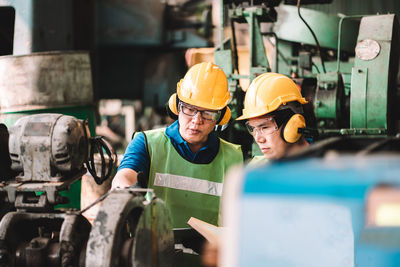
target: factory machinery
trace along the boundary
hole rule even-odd
[[[171,266],[174,255],[174,237],[168,212],[163,202],[152,195],[152,190],[138,189],[115,190],[105,195],[98,201],[105,199],[92,226],[82,214],[85,211],[54,209],[58,205],[69,201],[59,193],[65,190],[76,180],[81,178],[88,169],[98,184],[109,178],[115,166],[116,156],[106,142],[101,138],[91,138],[86,122],[67,115],[47,113],[28,116],[21,118],[8,130],[3,124],[1,128],[1,148],[2,160],[0,192],[2,209],[0,227],[0,266]],[[98,170],[94,164],[94,153],[99,153],[102,164]],[[143,193],[148,193],[147,199]]]
[[[297,4],[297,8],[277,6],[283,1],[221,1],[221,26],[220,43],[215,52],[215,61],[227,74],[233,98],[232,105],[234,116],[241,112],[243,92],[239,85],[239,79],[254,79],[258,74],[272,70],[292,76],[309,102],[304,108],[308,126],[303,133],[320,141],[298,155],[258,168],[235,173],[237,184],[227,184],[223,207],[223,219],[229,230],[227,237],[222,238],[222,266],[313,266],[397,266],[400,260],[399,227],[383,227],[374,221],[368,225],[365,220],[368,194],[379,185],[397,186],[400,171],[398,166],[400,143],[397,137],[400,105],[397,79],[399,56],[395,48],[399,46],[399,25],[396,15],[383,15],[342,17],[331,21],[320,13],[301,9],[301,4],[328,3],[332,1],[284,1],[287,4]],[[0,126],[1,178],[0,266],[176,266],[177,252],[177,231],[173,231],[170,218],[163,202],[148,189],[132,188],[111,191],[94,203],[102,201],[102,205],[92,225],[81,215],[85,211],[54,209],[58,205],[67,201],[60,193],[83,175],[88,168],[99,184],[111,174],[113,166],[112,154],[101,139],[91,138],[84,121],[60,114],[42,114],[23,117],[11,127]],[[235,36],[235,23],[249,23],[250,43],[250,68],[248,76],[239,73]],[[312,33],[313,26],[303,27],[298,23],[294,26],[290,24],[293,14],[301,16],[301,12],[308,12],[307,19],[314,17],[316,22],[323,20],[335,25],[335,32],[322,29],[334,42],[325,36]],[[348,43],[349,38],[342,38],[345,21],[360,21],[357,42],[352,45]],[[266,56],[263,39],[267,35],[275,38],[276,57],[275,64],[270,64]],[[223,38],[224,17],[230,20],[233,31],[232,40]],[[241,130],[240,123],[234,123],[224,133],[233,140]],[[95,151],[108,158],[99,169],[95,169],[93,155]],[[274,32],[262,32],[261,23],[280,22]],[[299,29],[300,35],[286,34],[287,26]],[[298,43],[307,44],[300,49]],[[353,59],[351,49],[356,51]]]
[[[244,78],[252,80],[260,73],[271,71],[283,73],[293,78],[309,102],[304,108],[308,127],[301,132],[318,141],[298,154],[278,161],[271,162],[266,166],[234,172],[227,180],[222,213],[227,232],[222,241],[221,266],[398,266],[400,261],[399,210],[400,145],[399,128],[400,105],[398,80],[399,50],[399,20],[395,14],[332,17],[313,10],[302,9],[301,4],[331,1],[284,1],[288,4],[296,4],[298,8],[291,6],[277,7],[280,1],[223,1],[231,23],[248,23],[250,35],[250,66],[249,75],[239,75],[234,27],[231,39],[222,40],[215,54],[216,63],[222,66],[229,77],[232,93],[239,96],[242,92],[238,80]],[[271,65],[266,56],[263,39],[267,34],[275,39],[275,63]],[[262,22],[275,22],[275,32],[262,32]],[[346,30],[350,30],[358,40],[353,44],[348,42],[351,37],[344,37]],[[233,103],[233,110],[240,113],[240,101]],[[359,24],[358,33],[351,30],[354,23]],[[236,130],[240,129],[240,124],[235,125]]]
[[[231,91],[234,96],[231,104],[234,113],[241,114],[244,93],[239,84],[239,78],[252,80],[261,73],[275,71],[292,77],[301,89],[303,95],[310,103],[304,107],[308,127],[318,129],[313,139],[321,139],[331,136],[381,136],[394,135],[399,132],[399,110],[400,96],[397,78],[399,58],[399,53],[396,48],[399,44],[399,21],[395,14],[363,16],[329,16],[323,13],[309,9],[301,9],[301,4],[329,3],[333,1],[283,1],[288,4],[297,4],[297,8],[289,5],[278,6],[282,1],[220,1],[226,8],[221,10],[221,18],[227,17],[232,27],[232,37],[224,39],[224,32],[220,31],[220,44],[214,53],[216,63],[223,68],[228,77]],[[236,24],[247,24],[249,31],[249,75],[243,75],[239,73],[237,44],[235,28]],[[268,62],[263,39],[270,35],[275,43],[275,62]],[[262,31],[264,23],[274,23],[273,33]],[[221,19],[220,30],[226,22]],[[235,128],[240,127],[238,122]],[[307,18],[308,22],[303,17]]]

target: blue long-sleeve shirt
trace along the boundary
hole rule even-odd
[[[192,163],[205,164],[209,163],[214,159],[218,152],[219,148],[219,140],[214,131],[208,135],[208,138],[205,144],[198,152],[194,153],[189,149],[188,142],[181,137],[179,130],[179,123],[177,121],[166,128],[165,133],[179,154],[184,158]],[[138,133],[130,143],[126,149],[123,159],[120,164],[118,170],[128,168],[138,172],[142,172],[148,181],[148,177],[150,168],[150,159],[146,149],[146,143],[143,133]]]

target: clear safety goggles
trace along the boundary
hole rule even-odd
[[[250,134],[254,136],[255,136],[256,132],[263,135],[268,135],[272,133],[277,130],[278,130],[278,127],[273,117],[266,117],[263,122],[259,122],[257,126],[251,126],[249,123],[249,121],[246,122],[246,127]]]
[[[185,115],[193,117],[194,116],[198,113],[200,113],[202,119],[207,120],[214,121],[218,121],[221,115],[221,111],[201,110],[199,110],[195,107],[191,105],[186,104],[181,102],[179,102],[179,108]]]

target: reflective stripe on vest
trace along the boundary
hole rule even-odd
[[[153,188],[156,196],[162,199],[165,203],[170,212],[174,228],[188,227],[187,222],[192,216],[211,224],[218,225],[219,205],[224,176],[230,166],[239,163],[243,163],[242,153],[240,147],[220,139],[220,145],[219,150],[214,160],[207,164],[198,164],[190,162],[180,156],[172,144],[170,139],[165,135],[165,129],[158,129],[143,132],[147,135],[147,141],[150,160],[149,183],[149,188]]]
[[[166,187],[176,189],[183,190],[200,193],[217,196],[221,196],[222,194],[223,184],[218,182],[213,182],[201,179],[193,178],[184,176],[174,175],[166,173],[155,173],[154,185],[157,186]]]

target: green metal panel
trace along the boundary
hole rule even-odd
[[[217,65],[224,71],[227,76],[231,75],[233,72],[232,52],[231,50],[216,50],[214,53],[214,60]]]
[[[367,116],[366,112],[367,110],[366,106],[367,106],[366,100],[367,92],[367,86],[368,68],[353,68],[352,71],[351,82],[352,88],[351,86],[350,105],[350,128],[366,128],[367,124]]]
[[[291,74],[293,70],[292,69],[293,62],[292,61],[293,47],[293,43],[285,41],[280,40],[279,43],[278,61],[278,65],[279,73],[287,75]]]
[[[382,1],[372,0],[335,0],[330,4],[324,4],[326,5],[317,4],[307,5],[306,7],[310,9],[321,11],[328,14],[335,15],[340,13],[348,15],[369,14],[379,14],[396,13],[396,15],[400,16],[400,1],[396,0],[386,0]]]
[[[367,80],[366,96],[366,128],[382,128],[387,129],[387,120],[389,89],[389,80],[391,56],[392,37],[395,20],[395,15],[380,15],[378,16],[371,16],[365,17],[361,20],[360,29],[358,40],[360,42],[367,39],[371,39],[377,42],[380,46],[380,50],[378,54],[375,58],[368,60],[364,60],[357,56],[355,60],[355,68],[368,69],[369,76]],[[352,82],[351,89],[351,94],[353,94],[353,88],[357,91],[359,85]],[[352,110],[357,110],[357,107],[351,107]],[[364,50],[368,51],[369,47],[364,48]],[[358,103],[353,101],[352,104]]]
[[[314,101],[315,105],[314,109],[317,119],[330,119],[335,120],[339,119],[340,113],[340,106],[341,88],[339,87],[341,83],[341,79],[339,74],[335,72],[330,72],[332,73],[320,74],[317,75],[317,88]]]
[[[250,59],[249,65],[250,81],[258,75],[266,72],[271,70],[269,62],[266,53],[260,27],[260,22],[272,22],[276,21],[276,13],[273,8],[269,8],[265,6],[251,6],[249,7],[239,7],[228,10],[228,14],[230,18],[234,21],[241,23],[247,23],[249,26],[249,35],[250,39],[249,50],[249,61]],[[223,23],[222,21],[221,27],[223,27]]]
[[[300,19],[297,13],[297,8],[293,6],[282,5],[277,8],[279,21],[275,23],[274,30],[278,34],[279,39],[312,45],[315,45],[315,41],[309,30]],[[338,30],[339,16],[335,15],[328,15],[325,13],[309,9],[303,8],[301,10],[302,15],[313,30],[318,38],[321,47],[336,49],[337,47]],[[342,50],[346,51],[353,52],[356,41],[356,34],[358,30],[358,21],[349,21],[344,22],[344,29],[342,33],[342,45],[341,43]]]
[[[256,74],[260,74],[265,72],[270,71],[268,59],[267,58],[265,49],[260,29],[260,23],[255,13],[259,10],[257,9],[247,11],[245,14],[245,17],[249,25],[250,39],[251,40],[250,47],[250,72],[251,80],[255,78]]]

